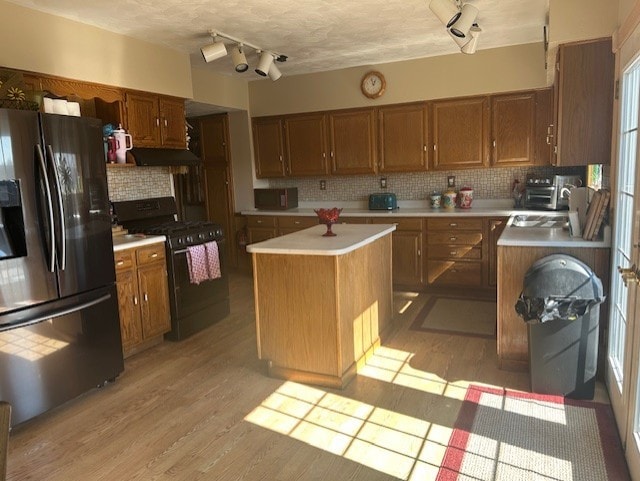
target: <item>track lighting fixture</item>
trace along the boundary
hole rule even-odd
[[[201,52],[204,58],[204,60],[208,63],[222,57],[226,55],[227,53],[226,47],[224,43],[216,40],[217,34],[209,32],[213,39],[213,43],[205,46],[201,48]]]
[[[460,48],[463,53],[472,54],[476,51],[478,40],[481,30],[476,22],[479,11],[477,7],[468,3],[462,4],[462,0],[431,0],[429,7],[432,11],[446,27],[448,33]]]
[[[248,70],[248,65],[246,57],[243,50],[243,45],[239,44],[231,50],[231,54],[234,67],[237,72],[244,72]]]
[[[249,67],[246,57],[245,46],[255,50],[260,57],[258,66],[254,71],[262,76],[268,76],[274,81],[280,78],[282,74],[279,69],[274,63],[274,60],[278,62],[284,62],[289,58],[285,55],[268,51],[244,41],[218,31],[210,30],[209,34],[213,37],[214,43],[201,48],[202,55],[207,63],[227,55],[227,50],[225,44],[215,40],[218,36],[236,43],[231,50],[231,56],[235,70],[240,73],[248,71]]]

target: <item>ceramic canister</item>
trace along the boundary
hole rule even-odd
[[[457,194],[455,190],[451,189],[446,191],[442,194],[442,203],[443,207],[448,208],[454,208],[456,204],[456,202]]]
[[[434,192],[430,194],[430,204],[431,208],[439,208],[441,207],[442,195],[438,192]]]
[[[462,187],[459,192],[459,208],[470,208],[473,200],[473,190],[469,187]]]

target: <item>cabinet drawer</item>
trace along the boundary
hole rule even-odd
[[[427,265],[428,273],[428,283],[431,285],[449,285],[478,286],[482,286],[482,264],[478,262],[435,261],[428,261]]]
[[[480,260],[482,257],[481,248],[472,246],[460,245],[443,245],[435,244],[428,247],[428,259],[455,259],[476,260]]]
[[[482,233],[457,231],[453,232],[439,231],[428,231],[427,236],[428,244],[439,244],[462,245],[480,245],[482,240]]]
[[[162,260],[163,262],[165,258],[165,251],[164,244],[159,243],[152,245],[138,248],[136,251],[136,256],[138,265],[143,265]]]
[[[427,219],[427,226],[429,230],[446,230],[450,231],[455,230],[475,230],[482,231],[482,218],[431,218]]]
[[[376,224],[396,224],[396,230],[401,231],[421,231],[423,227],[423,220],[419,218],[406,218],[384,217],[374,217],[371,219],[371,223]]]
[[[289,216],[278,217],[278,223],[280,228],[293,229],[304,229],[318,224],[319,222],[317,217],[311,217]]]
[[[340,217],[339,219],[339,223],[348,224],[367,224],[369,219],[365,217]]]
[[[249,215],[247,218],[247,227],[276,227],[276,222],[277,216],[270,216]]]
[[[117,271],[129,269],[135,267],[135,253],[134,249],[124,250],[118,251],[114,253],[115,267]]]

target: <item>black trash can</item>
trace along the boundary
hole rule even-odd
[[[532,393],[560,395],[576,399],[593,399],[597,366],[599,325],[599,304],[604,301],[602,282],[586,264],[570,255],[554,254],[536,261],[525,274],[522,293],[515,307],[517,313],[528,323],[529,363]]]

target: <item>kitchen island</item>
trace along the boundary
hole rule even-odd
[[[336,237],[322,237],[327,227],[318,225],[288,235],[249,245],[246,250],[252,254],[258,352],[259,359],[266,360],[270,376],[327,386],[342,388],[355,376],[358,365],[366,360],[380,343],[380,335],[390,327],[392,322],[392,292],[391,235],[396,226],[387,224],[365,225],[338,224],[333,226]]]

